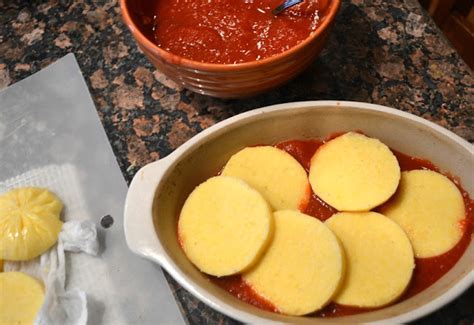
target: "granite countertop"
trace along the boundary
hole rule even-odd
[[[124,176],[129,182],[140,167],[168,154],[189,138],[212,124],[238,113],[266,105],[294,101],[332,99],[362,101],[390,106],[420,116],[443,126],[469,141],[474,143],[474,75],[416,0],[393,1],[379,0],[344,0],[331,37],[323,53],[304,73],[283,87],[256,97],[240,100],[221,100],[196,94],[182,88],[154,69],[137,47],[128,30],[121,21],[119,6],[116,0],[101,1],[83,0],[50,0],[38,1],[0,0],[0,90],[36,72],[70,52],[75,53]],[[212,310],[194,298],[167,276],[182,310],[190,322],[234,323],[236,322]],[[473,322],[474,289],[470,288],[465,294],[443,309],[419,321],[418,324]]]

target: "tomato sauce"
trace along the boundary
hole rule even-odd
[[[293,47],[308,37],[319,25],[327,11],[329,0],[306,0],[302,3],[286,10],[276,17],[272,13],[272,9],[281,4],[282,0],[159,0],[149,4],[141,4],[136,7],[140,9],[132,12],[147,37],[161,48],[174,54],[191,60],[210,63],[231,64],[260,60],[283,52]]]
[[[463,231],[463,235],[460,241],[449,251],[441,255],[429,258],[415,258],[415,267],[411,281],[406,291],[399,300],[407,299],[426,289],[438,280],[451,269],[461,257],[469,245],[474,227],[474,202],[460,184],[459,180],[447,174],[460,190],[463,196],[466,212],[466,217],[460,225]],[[218,278],[210,277],[211,281],[241,300],[264,310],[278,312],[278,309],[263,297],[259,295],[242,279],[240,275]],[[311,158],[321,145],[343,133],[329,135],[324,141],[316,140],[305,141],[301,140],[293,140],[280,143],[274,146],[291,154],[308,172]],[[303,212],[324,221],[338,211],[327,204],[311,191],[311,197],[309,203],[304,206]],[[312,315],[318,317],[338,317],[362,313],[376,309],[371,309],[340,305],[335,303],[331,303]],[[439,172],[438,168],[429,161],[409,156],[392,149],[398,161],[402,172],[417,169],[427,169]]]
[[[257,293],[253,290],[251,286],[244,281],[240,275],[233,275],[235,276],[220,277],[222,278],[213,277],[211,278],[212,282],[216,284],[239,299],[254,306],[264,310],[274,312],[278,312],[278,310],[273,304]]]

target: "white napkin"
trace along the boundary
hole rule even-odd
[[[69,164],[64,165],[51,165],[36,169],[0,183],[0,193],[13,188],[27,186],[35,186],[47,188],[56,194],[63,202],[65,207],[63,217],[65,222],[60,232],[57,244],[39,257],[27,262],[5,262],[4,267],[5,271],[20,271],[42,280],[46,290],[44,302],[35,320],[35,324],[42,325],[52,324],[69,325],[86,325],[88,314],[86,293],[74,286],[66,286],[66,279],[73,271],[65,256],[65,251],[78,253],[82,252],[96,256],[99,248],[97,237],[97,230],[95,224],[91,221],[86,219],[85,206],[82,197],[75,167]]]

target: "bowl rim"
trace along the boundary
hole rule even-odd
[[[167,51],[159,47],[147,38],[133,21],[127,5],[130,0],[120,0],[120,5],[123,21],[131,31],[132,35],[136,40],[138,44],[144,46],[147,50],[155,53],[166,61],[171,62],[180,66],[192,69],[208,71],[232,71],[250,69],[263,65],[269,65],[287,58],[304,48],[330,27],[331,23],[333,22],[341,4],[341,0],[330,0],[330,2],[327,14],[323,18],[321,24],[317,27],[315,31],[298,44],[283,52],[258,61],[251,61],[233,64],[206,63],[185,58]]]
[[[155,232],[153,217],[151,207],[144,207],[149,214],[146,221],[153,229],[153,239],[158,245],[158,252],[154,252],[147,246],[141,251],[128,241],[132,234],[129,228],[130,222],[127,217],[127,210],[133,210],[134,198],[129,198],[130,193],[135,195],[135,199],[142,199],[145,193],[141,193],[136,183],[143,181],[145,171],[157,178],[152,185],[157,191],[161,182],[184,154],[207,139],[212,140],[215,136],[219,136],[219,131],[224,130],[229,126],[243,124],[251,118],[267,113],[272,113],[297,108],[321,108],[328,107],[339,108],[349,107],[371,112],[379,112],[400,117],[406,120],[422,124],[459,144],[474,157],[474,147],[464,139],[452,132],[434,123],[415,115],[392,108],[380,105],[359,102],[343,101],[308,101],[304,102],[293,102],[268,106],[242,113],[217,123],[198,134],[178,148],[168,156],[145,166],[135,175],[127,195],[125,212],[124,229],[128,246],[136,253],[156,262],[169,272],[172,277],[194,296],[212,308],[230,317],[246,323],[273,323],[277,321],[240,310],[220,299],[209,296],[206,290],[195,283],[174,261],[165,251]],[[465,275],[439,296],[432,300],[405,313],[392,316],[383,320],[379,320],[369,323],[385,324],[404,323],[418,319],[444,306],[456,298],[468,288],[474,281],[474,269],[469,269]],[[466,251],[469,252],[474,249],[474,243],[472,239]],[[157,176],[153,169],[159,169],[161,175]],[[141,225],[142,230],[147,227]],[[156,193],[153,193],[153,202]]]

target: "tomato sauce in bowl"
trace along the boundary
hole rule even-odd
[[[286,10],[277,16],[272,14],[272,10],[281,3],[281,0],[211,0],[207,1],[159,0],[147,5],[146,16],[142,15],[141,22],[148,38],[162,49],[184,58],[199,62],[221,64],[234,64],[261,60],[286,51],[298,44],[315,31],[324,18],[329,6],[329,0],[306,0],[302,3]]]
[[[428,258],[415,258],[415,267],[411,281],[405,292],[397,301],[408,299],[432,285],[450,270],[462,256],[470,244],[474,226],[474,201],[462,187],[459,180],[454,177],[447,175],[456,185],[463,195],[466,215],[460,226],[463,231],[463,235],[459,242],[450,250],[441,255]],[[239,299],[261,309],[274,312],[279,310],[267,300],[256,292],[238,275],[219,278],[209,276],[211,281]],[[289,153],[309,172],[310,159],[322,144],[342,134],[335,134],[322,141],[318,140],[293,140],[277,143],[276,147]],[[311,193],[311,197],[308,203],[299,209],[304,213],[324,221],[338,211],[323,201],[309,189]],[[322,309],[308,316],[323,317],[337,317],[358,314],[382,308],[362,308],[341,305],[332,302]],[[417,169],[427,169],[440,172],[438,168],[430,161],[409,156],[392,149],[399,163],[402,172]]]

